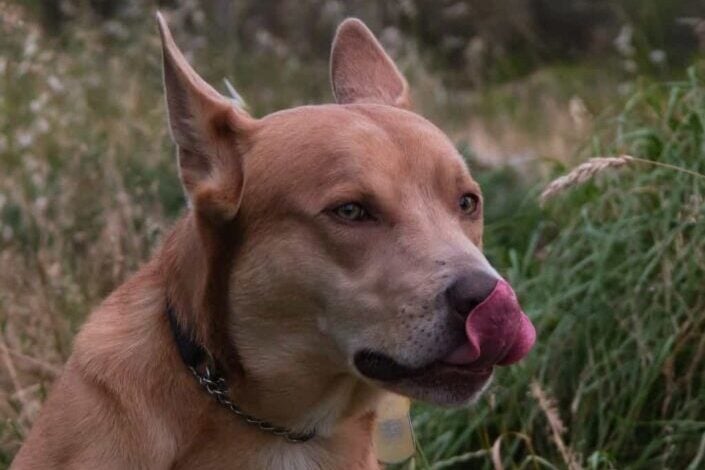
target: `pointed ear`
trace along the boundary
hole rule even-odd
[[[162,15],[157,12],[157,19],[162,42],[163,54],[164,82],[169,122],[172,138],[177,145],[180,178],[194,210],[222,221],[232,219],[238,211],[244,181],[242,156],[246,149],[255,121],[242,111],[235,108],[230,100],[222,96],[203,80],[190,66],[177,46]]]
[[[407,82],[375,37],[363,22],[354,18],[348,18],[339,26],[333,42],[330,63],[330,72],[333,91],[336,101],[340,104],[363,102],[381,103],[409,109],[411,105]]]

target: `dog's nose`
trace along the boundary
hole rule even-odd
[[[461,275],[446,289],[445,294],[448,304],[452,311],[464,322],[469,314],[492,293],[500,279],[495,274],[479,270],[465,272]]]

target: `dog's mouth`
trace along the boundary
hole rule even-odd
[[[535,329],[528,318],[521,309],[513,291],[507,282],[501,279],[487,298],[469,313],[465,322],[465,339],[459,344],[451,345],[448,352],[440,357],[433,358],[420,367],[410,367],[384,353],[368,349],[357,352],[354,357],[354,365],[362,375],[393,389],[401,388],[450,389],[454,391],[453,395],[462,402],[476,395],[489,380],[496,365],[507,365],[517,362],[527,355],[533,346],[536,336]]]
[[[418,379],[439,372],[447,372],[479,377],[491,375],[494,366],[476,366],[472,364],[455,364],[444,359],[435,360],[421,367],[411,367],[401,364],[394,359],[384,353],[368,350],[364,350],[357,353],[354,358],[355,366],[362,375],[372,380],[389,383]]]
[[[364,376],[376,382],[382,387],[399,394],[438,405],[443,406],[462,406],[474,400],[482,391],[489,382],[493,373],[493,366],[477,367],[470,365],[464,365],[452,364],[442,359],[435,360],[421,367],[409,367],[402,364],[385,354],[374,351],[366,350],[357,353],[354,358],[355,367]]]

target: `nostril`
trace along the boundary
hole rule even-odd
[[[470,271],[464,273],[455,279],[453,283],[446,289],[445,295],[450,309],[465,321],[470,313],[491,294],[499,280],[495,275],[481,271]]]

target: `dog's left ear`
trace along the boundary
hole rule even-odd
[[[332,47],[330,65],[331,81],[334,95],[338,104],[357,103],[380,103],[409,109],[411,105],[407,82],[394,63],[384,50],[373,34],[362,21],[350,17],[339,26]]]
[[[238,211],[244,182],[242,160],[256,121],[233,105],[232,101],[221,95],[203,80],[188,63],[177,46],[162,15],[156,13],[163,47],[164,82],[171,134],[178,147],[178,158],[181,181],[195,211],[216,222],[231,220]]]

